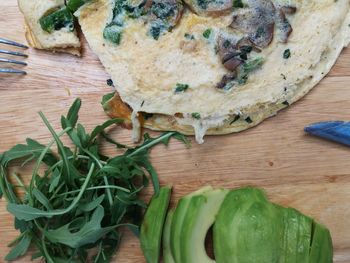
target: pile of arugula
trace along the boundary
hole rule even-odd
[[[175,132],[165,133],[155,139],[146,134],[142,144],[134,148],[130,148],[114,141],[105,133],[105,129],[114,124],[123,123],[121,119],[109,120],[98,126],[89,134],[78,121],[78,113],[81,106],[81,100],[77,99],[70,108],[66,117],[62,115],[61,120],[62,132],[56,133],[42,112],[39,113],[45,124],[54,138],[45,146],[32,139],[27,139],[26,144],[19,144],[0,156],[0,197],[5,197],[8,202],[7,210],[15,216],[15,228],[20,231],[20,236],[10,244],[13,248],[7,256],[5,260],[14,260],[18,257],[24,255],[32,243],[36,251],[33,255],[33,259],[43,257],[47,263],[74,262],[109,262],[118,247],[121,237],[120,226],[126,226],[138,235],[143,212],[146,206],[140,197],[141,190],[148,185],[148,175],[152,179],[155,194],[159,193],[159,182],[155,171],[149,160],[149,149],[160,143],[167,145],[171,137],[189,143],[184,136]],[[9,179],[8,167],[11,162],[23,160],[22,167],[31,161],[35,161],[35,165],[29,185],[25,185],[16,173],[11,174],[13,180]],[[113,144],[120,149],[125,149],[123,154],[112,158],[102,155],[99,150],[98,137],[102,137],[108,142]],[[64,145],[60,137],[67,134],[74,145],[72,149]],[[58,155],[49,149],[55,144],[57,145]],[[23,190],[25,195],[20,195],[15,190],[16,186]],[[11,183],[16,180],[16,184]]]

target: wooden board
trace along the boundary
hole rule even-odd
[[[330,228],[333,237],[335,253],[334,262],[350,262],[350,229],[348,225],[350,214],[350,148],[313,138],[304,134],[303,127],[309,123],[328,120],[346,120],[350,118],[350,49],[346,49],[342,54],[333,70],[312,92],[299,102],[255,128],[239,134],[206,138],[205,144],[201,145],[193,144],[192,149],[186,149],[181,143],[172,142],[168,149],[161,146],[154,149],[151,156],[163,184],[172,184],[174,188],[173,202],[183,195],[204,185],[211,185],[219,187],[235,187],[249,185],[264,187],[272,200],[284,205],[294,207],[315,218]],[[85,42],[82,59],[68,55],[56,54],[30,49],[27,68],[28,75],[23,77],[0,77],[0,152],[5,151],[15,144],[23,142],[27,136],[35,138],[44,143],[48,141],[49,133],[40,121],[37,111],[42,110],[53,124],[59,130],[59,117],[77,96],[84,100],[80,120],[90,128],[107,119],[100,105],[100,97],[111,90],[105,83],[108,76]],[[0,0],[0,7],[4,14],[0,18],[0,37],[4,37],[25,43],[22,17],[19,12],[15,0]],[[13,226],[13,217],[6,212],[6,203],[1,199],[0,204],[0,263],[9,249],[6,245],[18,235]],[[114,262],[136,263],[144,262],[137,239],[127,233]],[[123,142],[130,142],[130,131],[115,129],[112,136]],[[28,256],[17,262],[29,262],[31,257]],[[105,148],[106,152],[112,152],[112,148]]]

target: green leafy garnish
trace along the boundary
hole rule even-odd
[[[66,5],[57,10],[54,11],[40,18],[39,22],[43,30],[49,33],[51,33],[56,30],[59,30],[63,28],[67,28],[69,31],[73,31],[75,26],[74,27],[75,19],[73,13],[77,11],[80,7],[91,0],[69,0]]]
[[[67,8],[73,13],[77,11],[78,9],[86,3],[90,1],[91,0],[69,0],[67,4]]]
[[[176,84],[175,93],[179,93],[184,92],[189,88],[189,85],[188,84],[184,84],[178,83]]]
[[[192,118],[196,119],[200,119],[201,117],[200,113],[196,112],[195,112],[191,114]]]
[[[263,65],[264,61],[265,60],[261,57],[260,57],[247,61],[244,63],[239,67],[239,71],[237,79],[239,84],[242,85],[243,85],[247,82],[249,74],[254,71],[258,69]]]
[[[51,33],[56,30],[59,30],[63,28],[67,28],[70,32],[74,30],[74,17],[70,10],[65,7],[62,8],[54,12],[40,18],[39,22],[43,30],[49,33]]]
[[[290,58],[291,54],[291,53],[290,49],[286,49],[283,54],[283,58],[286,59]]]
[[[210,36],[212,32],[212,29],[208,28],[210,29],[206,29],[203,33],[203,37],[207,39],[209,39]]]
[[[165,133],[154,139],[145,133],[143,143],[135,148],[131,148],[119,143],[108,137],[106,129],[114,124],[123,123],[122,119],[115,119],[109,120],[97,126],[89,134],[82,124],[78,123],[78,114],[82,103],[78,98],[70,108],[67,115],[61,117],[62,131],[57,133],[42,112],[40,115],[53,137],[48,145],[43,145],[32,139],[27,139],[26,144],[19,144],[0,156],[0,193],[8,202],[7,210],[15,216],[15,227],[20,231],[20,235],[11,245],[12,249],[5,259],[10,260],[15,260],[26,253],[31,244],[36,250],[32,258],[42,258],[47,262],[109,262],[119,245],[121,238],[120,227],[126,227],[137,234],[142,220],[143,211],[147,206],[140,197],[140,193],[149,183],[149,177],[153,183],[155,195],[159,193],[160,186],[157,174],[149,159],[149,150],[158,143],[167,145],[172,137],[188,144],[187,138],[176,132]],[[29,185],[25,185],[18,174],[10,174],[8,168],[13,161],[22,161],[23,166],[32,161],[36,162]],[[109,157],[101,153],[99,138],[115,145],[120,150],[125,149],[121,155]],[[68,136],[73,147],[69,147],[63,143],[62,136]],[[50,148],[56,143],[58,153],[53,152]],[[14,189],[19,187],[25,195],[18,194]]]
[[[107,26],[106,26],[103,32],[103,37],[113,43],[119,45],[122,37],[122,31],[123,31],[122,27],[116,24],[111,24]]]
[[[184,36],[187,40],[194,40],[195,38],[193,34],[185,33]]]
[[[233,0],[233,7],[239,8],[243,8],[244,6],[243,2],[241,1],[243,0]]]

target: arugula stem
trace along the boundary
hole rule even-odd
[[[75,158],[80,159],[89,160],[91,159],[87,156],[81,155],[77,155],[75,156],[71,156],[67,157],[68,160],[75,159]],[[63,162],[64,161],[60,160],[52,166],[47,170],[48,173],[55,169],[55,168],[63,163]],[[103,165],[107,164],[107,162],[100,160],[98,160],[100,164],[104,164]]]
[[[55,263],[53,259],[51,257],[47,250],[46,244],[45,241],[45,235],[42,235],[41,241],[43,250],[45,255],[45,261],[48,263]]]
[[[134,151],[128,155],[126,156],[131,157],[135,155],[136,155],[144,150],[145,150],[157,144],[162,141],[166,138],[169,138],[173,136],[177,132],[169,132],[162,135],[156,139],[147,144],[142,146],[138,148]]]
[[[38,173],[41,163],[43,160],[43,159],[49,150],[55,142],[55,139],[52,139],[46,147],[42,152],[37,161],[32,174],[32,178],[30,184],[28,194],[29,192],[29,202],[32,206],[33,205],[32,190],[34,186],[35,179]],[[57,135],[55,136],[60,137],[70,130],[71,130],[71,127],[68,127],[62,131]]]
[[[88,191],[100,189],[115,189],[120,190],[125,192],[130,193],[130,190],[127,189],[122,187],[111,185],[107,185],[109,186],[102,186],[90,187],[85,190]],[[58,196],[62,196],[70,194],[79,192],[79,190],[75,190],[71,191],[59,194]]]
[[[113,200],[112,195],[110,189],[111,188],[106,188],[107,195],[110,206],[114,205],[113,204]],[[106,176],[103,176],[104,182],[107,187],[109,186],[109,184],[108,180]]]
[[[19,187],[23,188],[26,192],[27,193],[28,193],[28,189],[27,188],[19,177],[16,173],[13,173],[14,178],[15,178],[19,185]]]
[[[80,200],[86,189],[92,175],[95,168],[95,166],[93,162],[88,173],[88,174],[83,184],[77,197],[76,197],[68,208],[61,210],[53,210],[46,213],[46,214],[50,216],[61,215],[67,213],[75,207],[75,206]]]
[[[9,247],[11,247],[18,241],[26,234],[27,234],[27,231],[25,231],[22,233],[16,238],[7,245]]]
[[[52,135],[57,145],[59,151],[62,157],[63,162],[67,173],[68,179],[70,181],[71,181],[70,174],[69,164],[63,144],[59,138],[51,125],[43,113],[43,112],[40,111],[39,114],[42,119]]]
[[[5,176],[6,178],[6,173],[4,168],[1,164],[0,167],[0,187],[1,191],[7,202],[10,202],[10,199],[7,192],[7,188],[5,187],[4,180]]]
[[[100,161],[100,160],[97,159],[95,155],[94,155],[89,151],[85,149],[83,149],[85,153],[89,155],[98,165],[101,170],[103,167],[103,166]],[[113,200],[111,192],[109,188],[106,188],[107,195],[110,206],[114,205],[113,204]],[[108,180],[106,176],[103,176],[104,182],[106,186],[109,186],[109,184]]]
[[[92,175],[95,168],[95,164],[93,162],[88,173],[88,174],[79,192],[78,196],[74,199],[70,205],[70,206],[65,209],[61,209],[46,211],[41,211],[36,214],[40,216],[41,217],[49,217],[66,214],[72,210],[80,200],[84,193],[90,180]]]
[[[49,201],[53,200],[56,196],[57,194],[65,184],[63,183],[62,182],[58,188],[57,186],[57,189],[52,193],[54,194],[50,197]],[[77,192],[79,191],[78,189]]]

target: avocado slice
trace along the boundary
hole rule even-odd
[[[158,263],[160,255],[161,240],[163,229],[171,194],[171,187],[162,187],[157,195],[153,197],[146,212],[141,226],[140,237],[140,242],[143,253],[146,259],[147,263]]]
[[[313,228],[313,233],[310,251],[310,258],[309,262],[312,263],[332,263],[333,261],[333,248],[331,236],[329,230],[322,225],[315,222],[314,221]]]
[[[213,229],[214,245],[214,252],[217,263],[248,263],[255,262],[264,263],[279,262],[281,251],[281,242],[283,239],[283,223],[281,210],[276,208],[274,205],[268,202],[264,193],[262,190],[253,188],[245,188],[231,191],[226,197],[220,209]]]
[[[275,205],[277,209],[280,209],[283,213],[284,234],[283,239],[283,244],[280,262],[286,263],[305,262],[309,262],[309,257],[311,238],[313,220],[309,217],[305,216],[298,211],[292,208],[286,208]]]
[[[166,263],[175,263],[171,250],[170,245],[170,233],[172,220],[173,218],[174,210],[170,210],[168,213],[165,223],[163,231],[163,262]]]
[[[171,241],[170,240],[171,251],[174,257],[175,262],[181,262],[181,257],[180,253],[181,249],[180,247],[181,243],[183,240],[181,238],[182,224],[186,214],[189,203],[192,197],[198,195],[202,194],[213,189],[211,186],[206,186],[196,191],[191,193],[180,199],[174,213],[172,221],[170,233]]]
[[[224,189],[215,189],[217,190],[207,191],[200,195],[193,196],[190,201],[182,225],[181,238],[180,249],[181,263],[214,263],[215,261],[208,257],[205,248],[205,241],[206,235],[210,227],[214,224],[216,216],[225,197],[229,191]]]
[[[315,222],[310,218],[291,208],[285,208],[274,204],[268,201],[263,191],[259,189],[251,188],[244,188],[231,191],[226,197],[219,210],[213,231],[214,237],[214,250],[216,262],[221,263],[248,263],[252,262],[267,263],[271,262],[286,263],[331,263],[333,255],[332,248],[332,241],[328,230]]]

